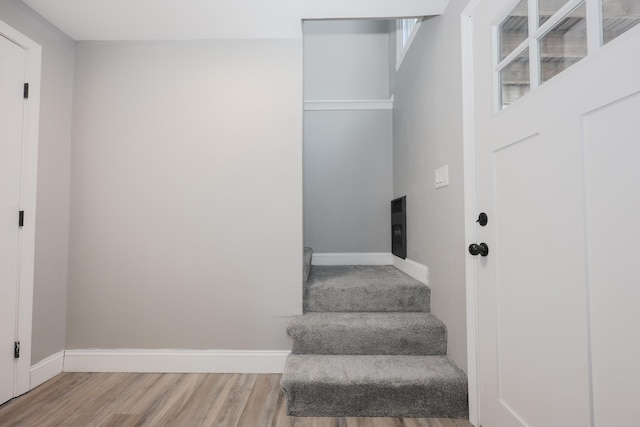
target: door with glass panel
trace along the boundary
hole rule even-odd
[[[472,16],[476,208],[489,216],[486,226],[477,225],[477,238],[490,248],[486,256],[477,255],[480,422],[486,427],[578,427],[639,426],[640,418],[637,403],[640,366],[634,359],[640,352],[640,340],[634,339],[640,327],[640,311],[635,308],[640,295],[635,264],[635,248],[640,236],[637,214],[640,204],[640,66],[640,0],[522,0],[481,0]]]

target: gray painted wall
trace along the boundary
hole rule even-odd
[[[348,111],[306,111],[304,117],[304,242],[316,252],[390,252],[389,226],[390,222],[389,204],[392,194],[392,153],[391,110],[370,111],[352,110]],[[304,25],[304,82],[305,100],[377,100],[389,98],[389,39],[387,22],[371,20],[351,21],[308,21]]]
[[[432,289],[432,310],[448,327],[448,354],[462,369],[467,370],[466,337],[465,257],[463,187],[461,58],[460,45],[460,15],[468,0],[452,0],[443,15],[425,21],[395,77],[392,92],[395,98],[393,121],[394,146],[393,150],[394,196],[407,195],[408,258],[428,266],[430,271],[430,285]],[[449,187],[434,189],[434,169],[449,164]]]
[[[312,247],[317,252],[390,252],[390,213],[389,204],[392,193],[392,157],[391,130],[392,112],[388,110],[370,111],[306,111],[304,118],[304,222],[305,244]]]
[[[285,332],[289,316],[301,313],[302,233],[302,39],[283,40],[235,40],[172,42],[78,42],[77,49],[73,124],[70,253],[67,348],[289,349],[290,343]]]
[[[344,100],[389,99],[388,45],[389,38],[387,21],[369,20],[342,20],[340,21],[306,21],[303,26],[304,42],[304,100]]]
[[[42,68],[38,174],[34,296],[33,307],[32,365],[65,348],[68,248],[70,146],[71,142],[71,120],[75,42],[19,0],[2,0],[0,4],[0,19],[41,45],[43,49]]]
[[[300,104],[302,96],[300,40],[165,43],[80,43],[74,122],[72,219],[67,348],[99,347],[104,348],[290,348],[283,331],[287,316],[300,312],[301,175]],[[450,356],[466,370],[463,227],[459,14],[467,0],[453,0],[444,16],[426,21],[398,75],[366,74],[373,80],[351,78],[359,85],[340,84],[336,94],[320,89],[332,67],[319,74],[317,90],[305,78],[305,91],[319,99],[375,99],[389,96],[383,81],[393,80],[396,103],[394,115],[394,180],[380,178],[380,186],[394,182],[393,195],[409,195],[409,258],[430,266],[434,312],[448,324]],[[43,45],[43,66],[32,363],[65,348],[69,214],[69,163],[75,43],[18,0],[0,1],[0,19]],[[365,146],[381,160],[385,145],[358,126],[354,146]],[[432,188],[434,168],[449,163],[451,185],[439,191]],[[323,122],[331,113],[307,113],[306,121],[332,133]],[[246,269],[247,247],[262,255],[250,260],[253,269]],[[388,112],[363,112],[381,123]],[[353,121],[343,119],[343,128],[350,129]],[[388,220],[383,219],[385,240]]]

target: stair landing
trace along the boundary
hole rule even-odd
[[[304,288],[304,312],[430,312],[430,289],[423,283],[402,272],[393,266],[313,266],[307,283]]]

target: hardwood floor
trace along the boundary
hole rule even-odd
[[[0,406],[0,426],[6,427],[13,426],[43,427],[56,426],[99,427],[170,426],[182,427],[207,426],[232,427],[459,427],[472,427],[468,421],[445,419],[354,418],[308,418],[287,416],[284,397],[280,389],[280,375],[234,374],[178,374],[64,373],[26,394]]]

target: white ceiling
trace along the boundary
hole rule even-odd
[[[371,18],[435,15],[441,14],[449,0],[52,0],[22,0],[28,5],[75,40],[176,40],[230,38],[293,38],[301,36],[301,19]]]

